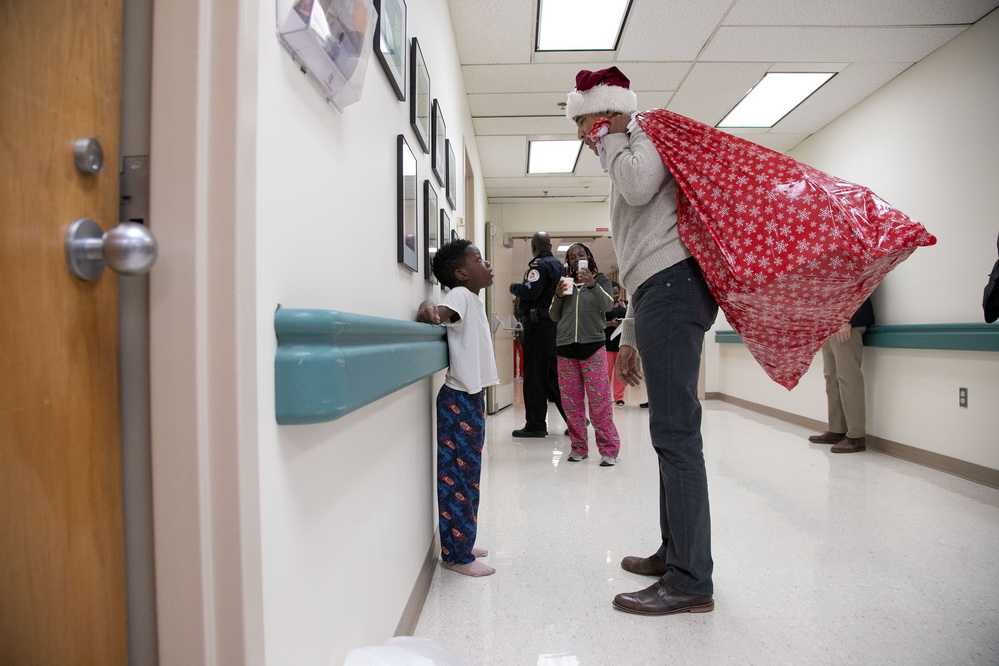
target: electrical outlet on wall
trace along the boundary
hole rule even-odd
[[[964,408],[968,407],[968,388],[959,388],[959,406]]]

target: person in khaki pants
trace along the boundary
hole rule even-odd
[[[828,431],[808,438],[810,442],[820,444],[832,444],[832,453],[850,453],[864,451],[866,447],[866,399],[862,367],[863,343],[862,336],[868,326],[874,324],[874,315],[871,301],[869,297],[849,321],[822,346],[822,353],[828,408]]]

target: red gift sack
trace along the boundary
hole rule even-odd
[[[782,154],[661,108],[635,115],[637,123],[650,138],[677,182],[678,226],[681,238],[699,263],[709,287],[728,320],[771,379],[789,389],[795,387],[821,345],[848,321],[888,272],[919,247],[933,245],[937,241],[923,226],[889,205],[866,188],[823,173]]]

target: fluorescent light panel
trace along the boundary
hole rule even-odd
[[[765,75],[716,127],[772,127],[832,77],[836,73],[828,72],[813,73],[805,72],[772,72]]]
[[[616,48],[626,15],[630,4],[630,0],[539,0],[539,11],[536,51],[612,50]]]
[[[528,174],[559,173],[573,173],[583,143],[577,140],[548,140],[546,141],[529,141],[529,153]]]

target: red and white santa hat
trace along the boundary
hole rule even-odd
[[[577,116],[593,113],[614,112],[631,114],[637,110],[637,98],[634,92],[630,90],[630,81],[616,66],[596,71],[582,70],[576,76],[576,88],[567,95],[566,115],[569,120],[574,120]]]

